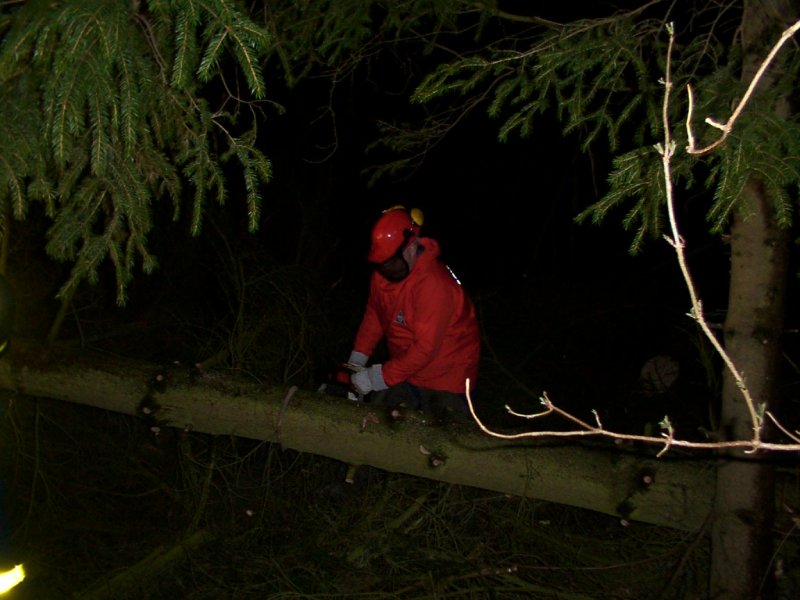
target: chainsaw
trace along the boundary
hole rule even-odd
[[[352,385],[350,378],[351,374],[362,370],[366,367],[350,363],[341,363],[329,377],[329,381],[323,382],[316,391],[319,393],[323,393],[338,397],[346,398],[355,402],[364,402],[364,395],[358,392]]]

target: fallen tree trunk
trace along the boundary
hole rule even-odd
[[[162,425],[218,435],[229,435],[280,443],[283,447],[391,471],[589,509],[631,520],[689,530],[701,527],[710,512],[713,492],[713,468],[710,462],[644,458],[618,451],[565,445],[503,442],[466,427],[436,427],[417,418],[393,425],[371,407],[313,392],[263,388],[217,374],[204,373],[175,364],[165,371],[156,365],[105,356],[89,356],[80,351],[44,350],[18,345],[0,361],[0,388],[31,396],[53,398],[140,417],[143,400]]]

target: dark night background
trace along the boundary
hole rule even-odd
[[[205,362],[226,349],[236,350],[209,367],[275,385],[315,390],[347,356],[366,301],[369,270],[365,261],[370,227],[382,209],[397,204],[424,210],[423,234],[440,240],[446,260],[478,306],[484,342],[476,404],[489,421],[510,429],[526,427],[503,414],[506,403],[522,412],[538,410],[540,393],[587,419],[595,408],[609,428],[640,434],[668,413],[683,438],[701,438],[701,428],[711,429],[719,395],[719,364],[687,313],[691,305],[671,247],[662,239],[651,240],[637,256],[628,252],[633,233],[622,230],[620,214],[610,215],[602,226],[575,223],[575,216],[604,194],[612,157],[600,141],[586,154],[579,151],[580,134],[563,135],[554,115],[541,117],[529,139],[496,140],[498,124],[478,107],[432,148],[417,169],[367,185],[371,167],[392,157],[386,150],[366,151],[379,135],[380,120],[418,121],[426,109],[408,103],[407,97],[426,66],[399,56],[362,67],[331,90],[326,79],[310,79],[292,90],[277,86],[271,95],[287,109],[284,116],[265,106],[261,126],[265,151],[273,163],[274,180],[263,188],[262,220],[257,234],[248,233],[244,206],[234,191],[224,207],[209,205],[200,236],[190,237],[186,218],[171,224],[171,206],[155,206],[161,224],[150,243],[161,264],[155,273],[134,279],[126,307],[116,307],[111,268],[107,265],[97,285],[82,284],[57,342],[165,365]],[[44,258],[41,241],[48,223],[34,212],[13,237],[8,276],[18,295],[17,335],[22,338],[44,338],[59,306],[54,297],[69,270]],[[690,265],[710,322],[722,324],[727,299],[728,249],[723,236],[710,236],[704,214],[710,202],[703,190],[676,189],[679,221],[687,242]],[[785,412],[790,423],[798,403],[797,278],[791,284],[783,386]],[[680,363],[680,378],[665,394],[647,395],[638,377],[644,362],[656,355],[670,355]],[[148,520],[146,533],[164,534],[182,514],[172,514],[169,502],[156,500],[152,505],[116,507]],[[303,509],[316,513],[314,478],[320,463],[308,457],[281,461],[286,471],[303,467]],[[52,408],[61,420],[55,438],[87,416],[79,407]],[[97,437],[97,443],[136,428],[113,420]],[[597,539],[620,540],[616,522],[597,526]],[[29,539],[52,549],[59,543],[34,527]],[[282,540],[303,536],[284,524],[271,535]],[[273,514],[298,514],[294,497]],[[540,509],[542,522],[558,519],[545,509]],[[101,539],[111,547],[118,543],[110,532]],[[130,474],[125,485],[139,491]],[[566,525],[584,521],[568,515]]]
[[[115,353],[168,363],[206,361],[226,344],[243,283],[248,321],[284,321],[263,327],[263,335],[235,367],[269,381],[315,388],[348,353],[365,302],[369,270],[365,260],[370,227],[382,209],[397,204],[421,208],[426,218],[423,234],[440,240],[445,258],[479,307],[485,343],[478,391],[480,404],[498,419],[505,403],[526,408],[538,406],[537,395],[546,390],[553,399],[583,412],[596,407],[618,427],[639,431],[644,421],[657,421],[667,412],[687,421],[690,431],[706,426],[717,395],[716,361],[707,362],[709,348],[686,313],[691,305],[671,247],[662,239],[650,240],[637,256],[628,251],[634,233],[622,230],[620,213],[610,215],[602,226],[575,223],[575,215],[604,195],[611,157],[601,138],[587,154],[580,151],[580,132],[564,136],[554,113],[540,117],[530,138],[497,141],[498,120],[489,119],[483,106],[472,111],[432,147],[415,168],[368,183],[374,166],[397,157],[387,150],[366,151],[380,136],[378,121],[419,122],[429,108],[410,104],[408,96],[428,65],[399,54],[360,67],[331,89],[329,80],[313,78],[292,89],[274,87],[272,96],[287,109],[282,116],[269,106],[262,108],[263,148],[273,163],[273,181],[264,187],[260,231],[248,234],[243,204],[237,197],[235,172],[229,175],[233,190],[224,207],[209,205],[200,237],[189,236],[185,219],[171,224],[171,206],[155,207],[162,224],[150,242],[161,266],[153,275],[140,275],[130,287],[127,306],[115,307],[110,266],[95,286],[84,284],[60,336]],[[678,218],[708,318],[720,325],[727,300],[728,249],[722,236],[710,236],[704,214],[710,201],[702,190],[677,190]],[[43,336],[58,305],[52,300],[68,268],[43,262],[32,268],[45,225],[34,217],[21,228],[32,237],[18,236],[18,247],[12,250],[10,277],[21,297],[18,328],[22,336]],[[639,393],[639,372],[646,360],[661,353],[675,357],[682,367],[679,382],[667,397],[643,399]],[[301,322],[312,326],[302,344],[303,363],[287,366],[278,355]],[[303,314],[285,314],[300,295],[308,303]]]
[[[237,173],[228,174],[232,191],[224,208],[209,203],[202,233],[195,239],[188,234],[187,216],[172,224],[170,206],[155,206],[159,226],[150,244],[161,265],[153,275],[139,275],[130,287],[127,307],[115,308],[112,273],[109,264],[98,285],[83,285],[60,338],[96,340],[104,350],[159,361],[204,362],[227,343],[237,305],[244,298],[248,320],[285,321],[263,329],[262,354],[253,349],[240,368],[272,381],[316,387],[334,365],[347,356],[366,298],[368,271],[365,259],[370,227],[382,209],[397,204],[421,208],[427,218],[423,233],[442,242],[445,261],[453,268],[479,307],[486,344],[479,385],[481,401],[489,411],[511,400],[537,405],[507,374],[538,394],[542,390],[582,408],[626,412],[633,404],[650,419],[662,417],[666,405],[645,405],[636,397],[639,371],[646,360],[661,353],[673,356],[681,363],[680,389],[674,390],[670,411],[692,414],[692,428],[705,422],[718,389],[705,355],[709,350],[686,313],[691,305],[672,250],[663,239],[650,240],[638,256],[628,253],[633,234],[621,228],[622,211],[608,216],[602,226],[574,223],[576,215],[604,195],[612,158],[601,136],[586,154],[580,151],[581,131],[564,136],[554,111],[537,119],[531,138],[498,142],[499,119],[488,118],[485,104],[473,110],[426,152],[418,167],[368,183],[374,166],[398,157],[385,149],[366,150],[380,137],[379,121],[416,124],[437,107],[413,105],[407,99],[425,72],[443,58],[435,53],[423,57],[411,42],[367,60],[333,85],[327,76],[312,77],[289,89],[278,72],[266,72],[270,98],[287,109],[283,116],[268,103],[260,107],[262,148],[273,163],[273,181],[263,187],[262,220],[257,234],[247,233],[244,205],[236,191]],[[24,337],[44,336],[57,307],[53,298],[68,268],[38,261],[46,223],[34,216],[20,226],[8,273],[20,296],[19,334]],[[727,297],[728,255],[724,238],[709,235],[705,215],[711,200],[701,187],[689,191],[676,187],[679,222],[707,316],[716,324],[722,323]],[[309,338],[301,340],[304,360],[287,368],[276,354],[302,320],[311,325]],[[551,7],[541,16],[558,20],[604,14],[608,7],[594,3]],[[301,295],[308,304],[304,314],[284,314]],[[525,13],[525,3],[507,2],[503,9]],[[794,313],[787,324],[791,332],[797,327]],[[211,88],[210,97],[225,92]]]
[[[601,144],[589,156],[580,152],[576,135],[564,137],[554,116],[541,118],[531,139],[496,140],[498,123],[476,109],[432,148],[418,167],[368,186],[369,168],[391,156],[387,151],[365,152],[378,135],[377,120],[420,118],[421,109],[406,102],[408,73],[380,64],[381,81],[359,82],[360,72],[335,88],[331,107],[328,86],[313,81],[285,93],[286,116],[264,112],[265,150],[273,162],[274,180],[263,189],[263,215],[258,233],[247,233],[243,206],[233,192],[225,207],[210,207],[201,237],[190,238],[183,223],[165,225],[152,246],[162,265],[153,276],[141,275],[131,287],[128,306],[115,309],[110,270],[99,286],[85,286],[72,325],[101,327],[110,337],[100,343],[104,349],[152,360],[198,362],[217,352],[231,321],[237,288],[232,260],[241,264],[248,287],[246,303],[252,319],[271,320],[275,290],[285,285],[290,294],[313,293],[306,316],[294,318],[310,319],[313,333],[305,342],[309,360],[289,380],[268,353],[241,367],[273,381],[314,388],[337,362],[347,356],[365,303],[369,271],[365,259],[370,228],[382,209],[397,204],[423,209],[426,220],[423,234],[440,240],[445,258],[479,307],[486,345],[479,384],[480,401],[490,413],[509,402],[536,407],[539,402],[517,384],[539,393],[544,390],[568,405],[623,414],[635,407],[637,419],[660,419],[667,405],[643,406],[637,395],[639,369],[651,356],[668,353],[681,361],[683,386],[671,398],[670,412],[691,413],[706,425],[707,405],[715,391],[707,389],[709,375],[698,357],[699,334],[688,316],[689,300],[671,248],[664,240],[651,240],[639,256],[628,253],[633,232],[624,232],[615,214],[601,227],[573,222],[576,214],[603,195],[611,158]],[[727,256],[724,241],[707,235],[702,194],[678,192],[680,216],[691,262],[710,318],[721,323],[726,300]],[[68,321],[63,337],[76,335]],[[119,322],[127,325],[119,336],[113,332]]]
[[[383,88],[352,84],[336,90],[335,121],[328,113],[326,90],[297,90],[286,99],[287,114],[265,116],[266,150],[273,162],[274,180],[263,189],[263,215],[258,233],[248,234],[242,204],[233,192],[225,207],[209,207],[202,235],[192,239],[183,223],[166,223],[151,243],[161,267],[152,275],[141,275],[133,282],[125,308],[115,307],[110,267],[96,286],[84,285],[60,336],[64,341],[83,335],[90,344],[121,355],[160,361],[202,362],[218,351],[231,324],[238,290],[235,269],[240,266],[248,287],[246,301],[250,320],[284,319],[280,293],[313,295],[305,316],[293,315],[288,328],[308,318],[314,333],[305,343],[309,361],[289,379],[268,352],[241,367],[277,383],[297,383],[312,390],[348,353],[366,298],[369,269],[365,259],[371,225],[383,208],[397,204],[421,208],[426,216],[423,234],[440,240],[445,258],[478,306],[486,343],[478,390],[487,411],[509,402],[537,405],[507,374],[531,389],[588,409],[612,410],[635,399],[638,374],[644,362],[655,354],[668,354],[680,359],[685,387],[674,397],[687,405],[709,401],[706,377],[696,355],[699,335],[686,313],[690,305],[672,250],[664,240],[652,240],[638,256],[628,253],[633,233],[624,231],[613,215],[601,227],[573,222],[576,214],[603,194],[610,161],[602,146],[591,158],[578,151],[578,137],[562,137],[558,123],[543,118],[532,139],[497,142],[496,123],[480,112],[470,116],[436,145],[413,172],[369,186],[364,171],[380,158],[364,151],[378,133],[374,122],[396,110],[397,99],[386,109]],[[682,225],[689,244],[689,255],[710,318],[721,321],[726,300],[727,255],[724,242],[705,233],[703,197],[687,197],[680,195]],[[42,313],[34,325],[26,308],[20,311],[21,334],[42,335],[57,305],[50,301],[48,310],[26,301],[22,284],[22,307],[38,306]],[[36,276],[39,298],[48,304],[66,273],[65,267],[41,266],[50,273],[45,290],[37,272],[14,273],[13,257],[10,277]],[[648,418],[659,418],[660,404]]]

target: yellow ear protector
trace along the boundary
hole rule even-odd
[[[389,212],[393,210],[403,210],[408,212],[413,223],[419,227],[423,226],[424,219],[424,215],[421,209],[415,208],[408,209],[403,205],[397,205],[384,209],[381,214]]]

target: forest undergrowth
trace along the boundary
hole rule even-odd
[[[619,519],[574,508],[360,467],[351,483],[345,483],[346,465],[333,460],[299,453],[256,441],[167,430],[155,438],[138,419],[59,402],[13,397],[6,415],[3,436],[15,554],[28,566],[29,577],[11,597],[16,599],[105,598],[155,599],[356,598],[609,598],[702,598],[707,575],[708,545],[705,531],[678,531]],[[791,571],[799,556],[793,528],[776,535],[783,598],[797,597],[797,582]]]
[[[69,403],[5,394],[0,460],[6,479],[14,558],[25,563],[30,577],[10,596],[13,600],[108,599],[381,599],[705,599],[709,553],[707,531],[679,531],[615,518],[581,509],[360,467],[352,484],[344,482],[347,467],[338,461],[283,449],[276,444],[164,428],[156,437],[142,420]],[[551,318],[521,322],[511,317],[519,312],[508,295],[477,298],[484,324],[484,349],[477,399],[488,419],[502,426],[525,426],[505,415],[500,397],[520,411],[536,410],[541,381],[555,398],[582,414],[596,407],[606,422],[636,429],[670,411],[688,431],[696,425],[712,426],[715,382],[706,379],[715,369],[697,362],[693,336],[667,326],[658,331],[619,329],[617,313],[634,309],[611,302],[599,320],[597,304],[583,313],[567,298],[533,311]],[[342,351],[342,334],[326,333],[324,349],[314,344],[330,315],[292,287],[279,294],[251,294],[260,304],[245,311],[235,327],[226,319],[211,324],[182,312],[183,321],[146,315],[161,333],[153,337],[140,319],[133,321],[141,336],[129,344],[152,359],[150,343],[159,342],[164,360],[185,356],[174,344],[187,338],[171,330],[200,332],[186,347],[204,360],[222,346],[229,353],[221,360],[231,370],[252,372],[256,365],[270,367],[263,381],[316,381]],[[800,549],[794,507],[779,507],[773,562],[782,599],[800,598]],[[652,355],[678,356],[683,367],[677,386],[658,397],[646,396],[636,387],[641,365]],[[105,320],[92,321],[89,309],[80,312],[82,340],[109,329]],[[287,348],[285,331],[305,330],[287,363],[277,349]],[[642,302],[640,323],[662,323],[649,315],[655,308]],[[277,315],[283,329],[258,325],[264,314]],[[115,337],[111,347],[127,355]]]

